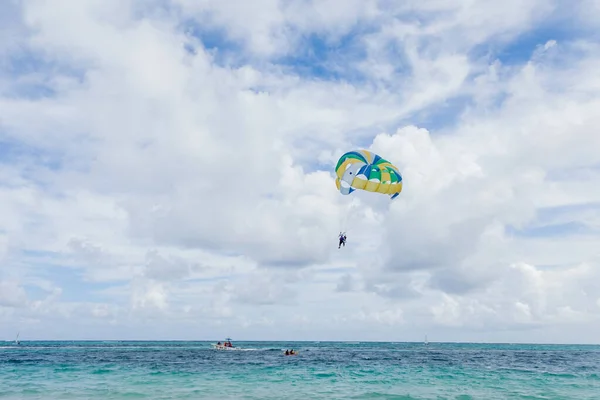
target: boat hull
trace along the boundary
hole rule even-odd
[[[235,350],[238,348],[225,346],[222,345],[212,344],[213,348],[217,350]]]

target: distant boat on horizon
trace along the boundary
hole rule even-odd
[[[234,346],[233,346],[231,342],[231,338],[227,337],[222,345],[220,341],[218,343],[214,344],[212,344],[213,348],[214,348],[218,350],[234,350],[239,349]]]

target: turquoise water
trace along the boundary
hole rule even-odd
[[[600,399],[600,346],[585,346],[484,344],[418,343],[234,342],[242,351],[214,351],[209,342],[24,342],[19,346],[0,342],[0,399],[117,399],[126,398],[169,399],[576,399]],[[299,349],[299,355],[286,358],[281,351],[287,348]]]

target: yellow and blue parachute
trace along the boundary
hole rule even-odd
[[[338,161],[335,169],[336,175],[336,185],[341,194],[348,195],[357,189],[384,194],[390,195],[392,199],[396,198],[402,190],[402,177],[397,167],[392,164],[378,155],[366,150],[354,150],[346,153],[341,156]]]

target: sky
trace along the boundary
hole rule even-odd
[[[221,0],[29,0],[0,2],[0,339],[13,340],[18,331],[22,340],[219,340],[330,340],[445,341],[553,343],[595,343],[600,326],[600,33],[600,1],[506,0],[498,3],[481,0],[259,0],[252,2]],[[346,197],[336,190],[334,166],[344,151],[368,148],[397,165],[405,183],[398,198],[358,191]],[[347,247],[337,248],[337,234],[347,231]]]

